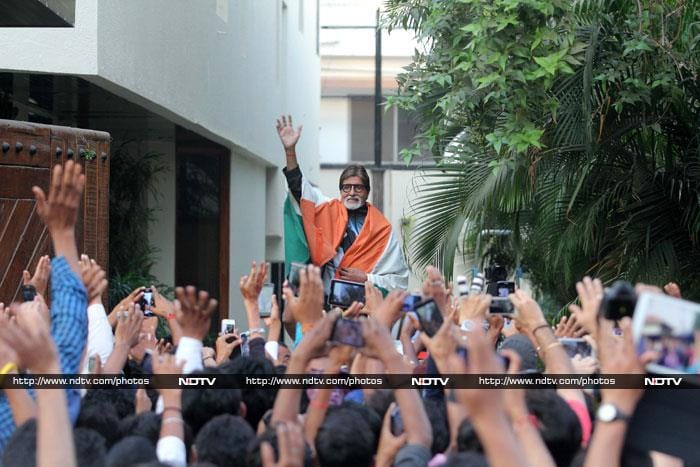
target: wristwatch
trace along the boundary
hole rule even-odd
[[[608,403],[602,403],[599,407],[596,414],[596,419],[601,422],[608,423],[620,420],[626,422],[630,420],[631,416],[621,411],[614,404]]]

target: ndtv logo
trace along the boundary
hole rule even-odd
[[[431,377],[411,377],[411,385],[426,386],[445,386],[449,383],[449,378]]]
[[[181,385],[188,386],[213,386],[217,378],[215,377],[178,377],[178,385],[183,386]]]
[[[644,377],[644,386],[678,386],[681,384],[682,378],[678,377],[679,378],[667,377]]]

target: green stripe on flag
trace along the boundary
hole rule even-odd
[[[295,210],[289,194],[284,205],[284,235],[285,257],[285,276],[288,276],[292,262],[304,263],[305,264],[310,261],[310,255],[307,242],[304,231],[302,217]]]

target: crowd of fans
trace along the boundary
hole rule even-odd
[[[218,337],[213,348],[204,346],[217,301],[191,286],[175,288],[175,301],[168,300],[152,286],[153,302],[143,311],[139,305],[145,290],[139,287],[107,313],[100,300],[108,284],[102,268],[76,250],[75,226],[84,180],[80,166],[71,162],[54,169],[49,195],[36,188],[37,209],[51,236],[55,258],[41,258],[33,275],[26,273],[23,281],[37,290],[35,300],[0,308],[0,354],[2,373],[166,375],[377,374],[490,374],[540,372],[551,374],[644,374],[644,366],[633,345],[629,317],[617,323],[598,318],[603,289],[601,281],[585,278],[577,286],[579,305],[571,305],[570,315],[552,327],[535,300],[520,289],[509,296],[515,310],[513,321],[488,313],[492,297],[481,292],[454,298],[438,269],[429,268],[420,294],[435,301],[445,321],[432,337],[421,331],[419,321],[401,310],[407,294],[396,290],[385,296],[368,282],[365,303],[324,313],[322,271],[311,265],[301,271],[298,295],[284,286],[284,314],[274,301],[270,318],[259,318],[258,295],[266,279],[267,265],[254,265],[239,283],[248,322]],[[610,403],[623,414],[632,414],[642,394],[642,389],[603,389],[594,393],[572,388],[542,389],[361,389],[247,387],[243,389],[195,388],[57,390],[38,387],[34,389],[5,389],[0,399],[0,444],[3,466],[302,466],[551,466],[680,465],[661,453],[623,450],[627,419],[595,422],[595,407]],[[341,316],[361,322],[363,347],[333,344],[330,333]],[[584,336],[594,348],[594,355],[569,357],[558,338]],[[303,332],[293,349],[280,341],[284,327],[293,330],[297,322]],[[168,341],[156,337],[159,318],[171,332]],[[397,341],[390,333],[400,319],[402,323]],[[51,307],[45,303],[50,276]],[[667,292],[680,295],[675,286],[668,286]]]

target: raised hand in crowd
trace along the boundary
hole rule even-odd
[[[132,348],[139,343],[139,339],[144,316],[138,304],[131,303],[127,308],[118,311],[116,315],[117,321],[115,336],[115,343],[114,348],[103,368],[103,373],[108,374],[117,374],[121,372]]]
[[[60,466],[76,466],[75,452],[72,436],[72,429],[67,410],[66,391],[41,388],[36,388],[37,442],[36,449],[37,467]],[[23,326],[21,320],[15,325],[0,326],[0,339],[15,352],[18,365],[36,374],[60,374],[61,370],[57,348],[49,333],[49,326],[41,318],[31,319],[31,325]],[[38,313],[30,302],[21,305],[20,314],[31,314]]]
[[[136,390],[135,397],[135,414],[137,415],[146,412],[151,412],[153,404],[146,391],[145,387],[140,387]]]
[[[105,271],[96,263],[94,259],[90,259],[87,255],[82,254],[79,263],[81,271],[81,277],[88,294],[88,305],[98,304],[102,304],[102,295],[106,289],[108,284],[106,277]]]
[[[407,313],[404,316],[400,331],[399,338],[403,351],[404,360],[415,366],[418,362],[416,347],[412,341],[412,335],[421,327],[415,315]]]
[[[465,320],[469,320],[476,321],[480,324],[486,317],[487,312],[491,303],[491,295],[475,294],[471,294],[471,295],[459,297],[458,302],[458,319],[459,323]]]
[[[80,276],[80,269],[78,263],[78,253],[75,234],[75,226],[82,197],[85,181],[81,165],[69,160],[63,167],[57,164],[54,168],[48,197],[40,187],[36,186],[32,188],[37,204],[37,212],[49,231],[56,256],[63,256],[66,260],[75,274]]]
[[[391,328],[394,324],[403,314],[402,309],[403,302],[408,295],[408,293],[398,290],[394,290],[388,294],[386,298],[378,305],[376,309],[372,310],[372,316],[388,328]]]
[[[263,323],[264,322],[268,329],[267,341],[277,341],[280,339],[282,330],[282,318],[276,294],[271,295],[271,303],[272,303],[270,315],[269,317],[263,318]]]
[[[178,345],[180,337],[182,336],[182,331],[176,319],[175,308],[174,303],[166,298],[160,293],[155,285],[151,285],[151,291],[153,295],[153,299],[154,305],[150,306],[150,310],[156,315],[167,320],[166,322],[171,334],[173,344]]]
[[[603,297],[604,292],[602,282],[598,279],[592,279],[586,276],[582,281],[576,283],[576,288],[579,299],[580,305],[573,304],[569,306],[569,310],[576,320],[577,324],[581,326],[586,332],[595,338],[597,330],[597,321],[600,307]]]
[[[602,399],[599,409],[599,420],[596,425],[586,456],[585,465],[589,467],[604,465],[619,465],[626,431],[629,419],[633,413],[643,393],[642,389],[634,388],[622,389],[601,387],[601,395]],[[613,322],[601,318],[599,331],[597,335],[598,352],[602,374],[644,374],[644,365],[636,353],[632,337],[631,320],[625,316],[619,323],[623,336],[616,336],[613,332]],[[601,411],[615,414],[616,418],[605,421],[600,420]]]
[[[33,285],[38,295],[46,296],[47,288],[51,272],[50,259],[48,255],[43,255],[37,263],[33,277],[28,270],[23,270],[23,285]]]
[[[182,389],[178,387],[160,387],[158,391],[162,400],[163,407],[159,441],[156,448],[159,461],[173,466],[183,466],[187,464],[187,454],[184,442],[185,436],[185,430],[182,412]],[[179,362],[174,355],[165,353],[154,356],[153,363],[153,375],[178,375],[183,373],[185,362]]]
[[[360,269],[348,267],[344,267],[339,269],[339,279],[343,280],[360,283],[365,283],[368,278],[367,273]]]
[[[242,344],[242,339],[236,333],[228,333],[226,334],[221,334],[216,340],[216,344],[215,365],[219,365],[229,360],[234,350]]]
[[[241,277],[239,283],[239,287],[244,303],[248,324],[248,329],[251,330],[250,338],[261,337],[261,333],[258,331],[261,327],[261,319],[259,315],[259,308],[258,299],[267,277],[268,267],[268,263],[264,262],[259,265],[252,261],[250,273]]]
[[[301,428],[297,422],[291,421],[277,423],[276,430],[278,449],[277,459],[275,459],[275,453],[273,447],[267,442],[262,443],[260,449],[261,460],[263,467],[301,467],[304,463],[304,456],[305,450],[304,439]]]
[[[209,298],[208,292],[204,291],[199,291],[193,286],[177,287],[175,290],[176,300],[174,303],[176,319],[181,328],[183,337],[188,337],[196,339],[200,341],[206,337],[211,325],[211,316],[218,305],[217,299]]]
[[[321,279],[321,273],[319,268],[313,265],[309,265],[299,271],[300,280],[299,295],[295,296],[291,289],[286,284],[283,288],[283,293],[285,301],[285,313],[290,312],[295,322],[301,323],[303,332],[305,332],[323,317],[323,283]]]
[[[381,291],[377,288],[374,285],[371,281],[365,281],[365,298],[364,311],[367,313],[372,313],[373,310],[377,309],[382,302],[383,298]]]
[[[286,116],[282,115],[276,121],[276,129],[281,142],[285,150],[286,158],[286,166],[287,170],[293,170],[298,167],[296,156],[295,148],[301,134],[304,125],[301,125],[295,130],[293,126],[291,114]]]
[[[422,295],[426,298],[432,298],[435,302],[442,313],[444,315],[450,314],[452,310],[451,292],[447,285],[443,276],[437,268],[433,266],[426,267],[427,277],[422,286]]]
[[[394,435],[391,430],[392,416],[394,410],[398,407],[396,403],[392,402],[389,407],[384,416],[377,449],[377,453],[375,459],[375,467],[389,467],[394,464],[394,460],[400,449],[406,444],[408,433],[404,432],[398,435]]]
[[[141,286],[133,290],[128,296],[123,299],[116,305],[112,309],[108,316],[108,319],[113,329],[117,326],[119,313],[124,310],[128,309],[128,307],[139,302],[143,296],[144,290],[145,292],[145,287]]]
[[[561,317],[554,329],[554,333],[557,338],[576,338],[581,337],[587,333],[586,329],[578,322],[578,314],[572,312],[569,316],[565,315]]]

